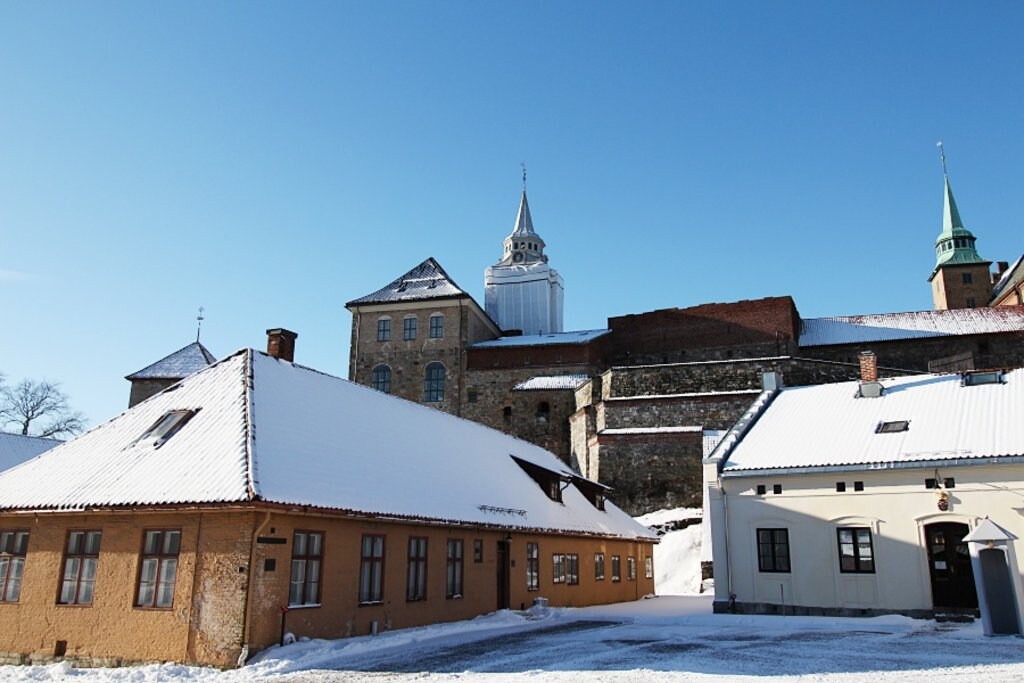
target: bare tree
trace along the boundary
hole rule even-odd
[[[46,437],[76,435],[84,429],[84,415],[71,409],[67,397],[59,388],[59,384],[46,381],[35,381],[27,379],[12,387],[2,384],[3,378],[0,374],[0,425],[17,425],[21,434]]]

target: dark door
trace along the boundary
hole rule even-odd
[[[967,525],[956,523],[937,523],[925,526],[934,609],[939,610],[944,608],[963,609],[976,609],[978,605],[970,555],[967,544],[962,540],[969,531]]]
[[[508,542],[503,540],[497,541],[497,553],[496,557],[497,571],[497,609],[508,609],[510,606],[510,579]]]

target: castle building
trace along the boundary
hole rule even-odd
[[[1016,305],[1024,288],[1024,265],[1001,263],[993,277],[974,247],[975,237],[963,226],[946,177],[945,220],[937,246],[938,262],[932,277],[937,310],[803,319],[790,296],[658,310],[610,318],[605,329],[562,331],[561,278],[547,265],[544,242],[535,231],[524,190],[514,231],[504,240],[504,258],[485,272],[485,309],[455,283],[432,258],[383,288],[346,304],[353,315],[349,379],[494,427],[552,451],[573,469],[612,488],[611,496],[631,515],[660,508],[701,506],[702,495],[701,459],[746,411],[765,386],[825,384],[857,378],[860,351],[875,351],[881,376],[1024,367],[1024,306]],[[426,324],[439,335],[420,336]]]
[[[501,330],[468,293],[461,289],[433,258],[429,258],[389,284],[368,295],[349,301],[345,306],[352,314],[352,335],[350,349],[349,379],[390,394],[429,405],[460,416],[463,402],[466,349],[473,343],[498,337]]]
[[[557,333],[563,331],[563,311],[564,283],[560,275],[548,265],[548,258],[544,251],[546,244],[534,228],[526,193],[524,187],[514,229],[504,240],[502,260],[484,270],[485,311],[503,331],[517,331],[526,335]]]

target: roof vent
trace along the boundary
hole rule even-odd
[[[961,386],[971,386],[989,384],[1001,384],[1005,383],[1002,370],[989,370],[985,371],[972,371],[966,372],[961,375]]]

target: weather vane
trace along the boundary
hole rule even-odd
[[[944,146],[941,140],[936,143],[936,145],[940,151],[940,156],[944,175],[947,175],[946,160],[944,153]]]
[[[526,188],[527,176],[526,169],[526,165],[525,161],[521,162],[522,173],[523,191],[525,192]]]
[[[201,305],[198,310],[198,314],[196,318],[197,322],[197,331],[196,342],[198,343],[200,339],[201,327],[202,322],[204,319],[203,313],[205,309]]]

